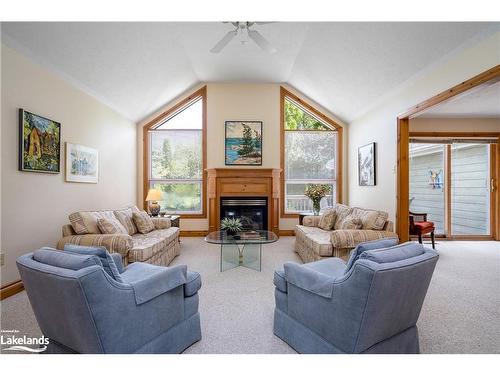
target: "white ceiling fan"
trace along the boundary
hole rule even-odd
[[[239,35],[241,44],[245,44],[248,42],[249,38],[255,42],[259,47],[268,53],[272,54],[276,52],[276,48],[269,43],[259,32],[250,28],[256,25],[261,25],[266,24],[272,22],[241,22],[239,21],[235,22],[231,22],[235,29],[228,32],[209,52],[218,53],[232,40]]]

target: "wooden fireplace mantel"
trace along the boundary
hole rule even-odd
[[[207,191],[209,210],[209,232],[218,230],[220,226],[220,203],[221,197],[248,196],[258,196],[267,197],[268,205],[268,229],[279,235],[279,221],[280,179],[281,169],[263,168],[215,168],[211,169],[207,169],[208,185]]]

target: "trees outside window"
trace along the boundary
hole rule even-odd
[[[204,211],[204,144],[203,140],[204,134],[204,96],[200,94],[185,103],[172,113],[159,121],[147,131],[149,157],[148,170],[148,188],[154,188],[163,192],[163,200],[159,202],[162,210],[171,213],[194,215],[202,215]]]
[[[336,127],[329,123],[304,105],[293,95],[285,91],[284,96],[282,91],[282,107],[283,115],[282,132],[283,152],[282,158],[283,176],[283,204],[282,215],[291,214],[312,210],[312,202],[304,194],[307,184],[326,184],[331,186],[331,193],[321,201],[321,206],[332,206],[337,200],[338,146],[338,132]]]

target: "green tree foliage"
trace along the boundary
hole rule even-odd
[[[329,130],[329,128],[327,127],[313,116],[306,112],[296,105],[288,100],[285,100],[285,128],[288,130]]]
[[[247,125],[243,123],[243,134],[242,143],[240,148],[238,151],[238,155],[242,156],[246,156],[250,155],[254,153],[254,141],[252,135],[252,129]]]

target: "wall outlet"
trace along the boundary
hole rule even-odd
[[[0,253],[0,266],[3,266],[4,264],[4,255],[5,255],[4,253]]]

